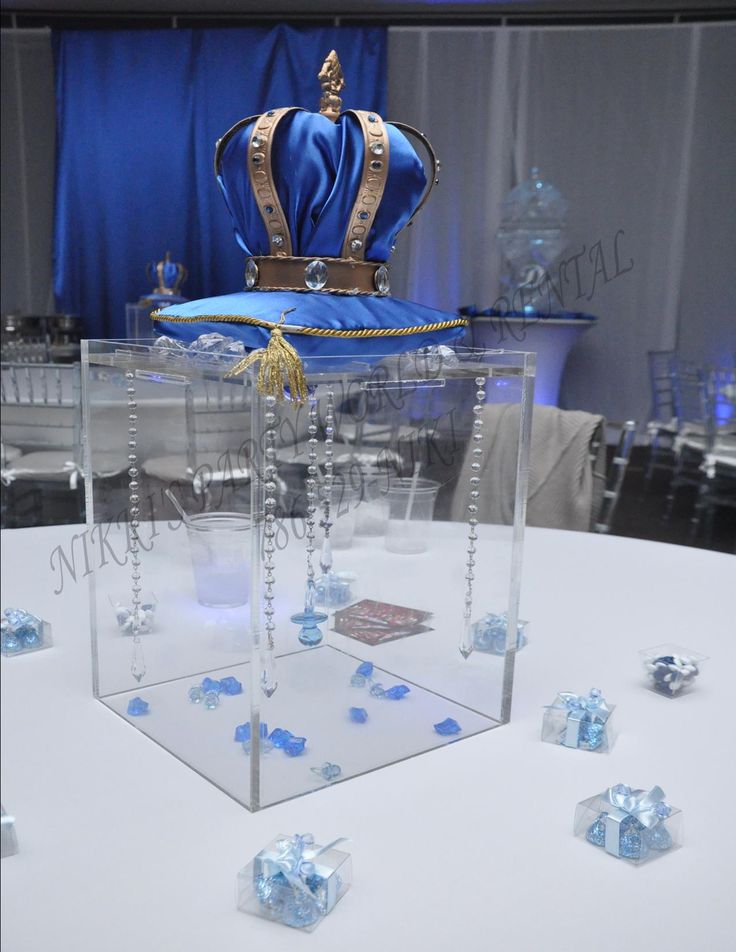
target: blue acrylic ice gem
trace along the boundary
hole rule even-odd
[[[289,756],[294,757],[301,755],[305,749],[306,741],[306,737],[297,737],[292,735],[285,743],[283,747],[284,752]]]
[[[369,692],[372,697],[383,699],[385,695],[385,691],[383,687],[380,683],[375,683],[371,685]]]
[[[149,703],[138,697],[129,700],[127,707],[127,713],[131,716],[141,716],[149,713]]]
[[[251,726],[249,722],[237,726],[235,730],[234,741],[241,742],[244,752],[250,755],[252,746],[251,737]],[[259,726],[260,750],[263,753],[268,753],[274,746],[268,737],[268,728],[266,722],[261,722]]]
[[[243,693],[243,688],[242,683],[238,681],[235,677],[229,676],[224,678],[219,682],[221,693],[231,696],[237,695]]]
[[[384,692],[384,698],[391,700],[399,700],[401,699],[410,692],[410,688],[403,684],[393,686]]]
[[[269,739],[275,748],[283,748],[289,739],[294,736],[290,731],[280,728],[274,728],[269,736]]]
[[[349,717],[352,722],[361,724],[366,722],[368,718],[368,713],[364,708],[356,707],[349,707]]]
[[[188,692],[188,696],[190,700],[193,704],[197,704],[201,703],[204,699],[204,695],[205,693],[199,685],[195,685],[190,688]]]
[[[219,705],[220,701],[219,694],[215,691],[207,691],[204,696],[204,707],[209,710],[215,710]]]
[[[444,720],[434,725],[434,730],[439,734],[443,736],[449,736],[459,733],[462,729],[458,722],[452,718],[449,717]]]
[[[355,673],[351,676],[350,684],[351,686],[361,688],[365,686],[366,682],[366,678],[362,675]]]
[[[201,685],[202,691],[206,694],[209,692],[215,692],[219,694],[221,690],[221,681],[213,679],[209,677],[206,677],[202,680]]]
[[[331,782],[337,779],[341,774],[341,769],[339,765],[330,762],[326,762],[319,767],[314,767],[310,768],[312,772],[327,782]],[[315,883],[315,887],[321,885],[321,883]],[[322,877],[310,877],[310,879],[321,878]],[[308,880],[307,885],[310,885]]]
[[[369,679],[372,677],[374,669],[374,663],[367,661],[360,664],[356,670],[356,674],[365,677],[363,678]]]

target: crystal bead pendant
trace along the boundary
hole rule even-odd
[[[324,261],[316,259],[308,263],[305,269],[305,284],[308,289],[317,291],[322,289],[327,282],[328,274],[328,268]]]
[[[273,647],[268,646],[262,653],[260,665],[260,686],[262,691],[267,698],[271,697],[277,689],[278,685],[276,666]]]

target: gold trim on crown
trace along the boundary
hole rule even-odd
[[[326,58],[318,75],[318,79],[323,91],[319,106],[319,112],[335,123],[342,112],[342,100],[339,94],[345,86],[344,74],[336,51],[332,50]]]
[[[348,111],[359,120],[364,142],[364,156],[362,174],[355,202],[352,208],[342,247],[342,257],[364,261],[368,237],[384,194],[388,175],[389,161],[389,140],[386,127],[381,117],[376,113],[357,110]]]
[[[292,256],[292,243],[287,221],[280,202],[273,178],[271,157],[274,135],[279,122],[290,112],[296,111],[296,106],[268,111],[259,116],[254,126],[248,146],[248,170],[252,189],[262,218],[267,231],[271,253],[277,257]]]

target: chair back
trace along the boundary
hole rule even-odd
[[[69,451],[70,457],[81,464],[81,384],[80,365],[3,363],[0,369],[0,394],[2,405],[2,441],[20,447],[27,451],[63,449]]]
[[[675,368],[676,358],[675,350],[652,350],[647,353],[652,403],[650,417],[652,421],[668,422],[676,415],[675,410],[674,385],[673,377]]]
[[[603,499],[597,522],[594,527],[595,531],[601,533],[609,532],[618,503],[625,474],[636,437],[637,425],[636,421],[626,421],[622,427],[615,453],[608,467],[606,475],[606,487],[603,494]]]

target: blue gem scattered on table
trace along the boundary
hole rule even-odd
[[[247,722],[236,726],[234,734],[234,741],[242,743],[245,740],[250,740],[250,723]],[[261,729],[267,725],[261,724]]]
[[[312,767],[310,771],[322,779],[329,782],[333,781],[339,777],[342,773],[340,765],[328,762],[324,762],[320,767]]]
[[[136,697],[129,700],[127,707],[127,713],[131,716],[141,716],[149,713],[149,703],[138,697]]]
[[[360,664],[357,668],[355,673],[362,676],[367,679],[371,678],[373,674],[374,668],[374,664],[369,661],[365,661]]]
[[[349,707],[349,716],[351,721],[355,723],[365,723],[368,718],[368,713],[364,708],[356,707]]]
[[[301,755],[305,749],[306,741],[306,737],[296,737],[292,735],[288,739],[283,746],[283,750],[288,756],[295,757]]]
[[[243,688],[242,683],[232,676],[224,677],[220,682],[220,689],[223,694],[230,696],[238,695],[243,693]]]
[[[209,692],[215,692],[219,694],[221,690],[221,681],[213,679],[209,677],[205,677],[201,683],[201,689],[206,694]]]
[[[219,706],[220,700],[219,694],[215,691],[207,691],[204,696],[204,707],[209,710],[214,710]]]
[[[362,675],[356,673],[351,676],[350,685],[353,687],[363,688],[366,684],[366,678]]]
[[[269,736],[269,739],[276,748],[283,748],[288,740],[294,736],[290,731],[280,728],[274,728]]]
[[[385,692],[383,686],[379,683],[375,683],[371,685],[369,694],[376,698],[384,698]]]
[[[434,730],[439,734],[443,736],[449,736],[459,733],[462,729],[458,722],[452,718],[449,717],[444,720],[434,725]]]
[[[401,684],[393,686],[384,692],[384,698],[391,700],[399,700],[406,696],[410,692],[410,688],[404,684]]]
[[[199,685],[195,685],[190,688],[188,692],[188,696],[190,700],[193,704],[198,704],[202,702],[204,698],[205,693]]]

